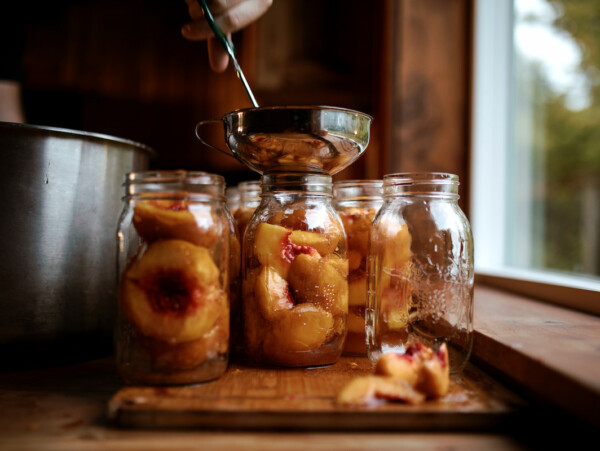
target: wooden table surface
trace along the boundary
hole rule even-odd
[[[406,406],[388,406],[389,414],[380,426],[362,411],[357,412],[358,427],[333,427],[330,416],[333,381],[343,382],[350,370],[355,374],[358,369],[347,360],[341,361],[336,367],[320,369],[306,379],[306,385],[322,392],[312,401],[329,424],[310,424],[308,408],[301,409],[301,428],[282,428],[274,423],[270,428],[267,422],[284,409],[275,405],[271,413],[266,415],[264,408],[253,411],[254,418],[241,417],[245,424],[234,424],[235,417],[228,406],[248,408],[234,403],[254,403],[264,394],[279,396],[286,379],[297,375],[270,370],[248,387],[249,398],[235,396],[235,390],[244,390],[242,383],[259,370],[250,366],[231,366],[229,373],[211,385],[168,391],[147,392],[144,410],[126,400],[148,389],[124,388],[117,375],[112,357],[68,365],[24,371],[0,371],[0,450],[56,450],[219,449],[302,450],[311,449],[374,450],[399,449],[464,449],[483,450],[552,449],[564,444],[567,449],[595,449],[595,446],[577,446],[590,438],[597,440],[599,428],[583,427],[579,417],[594,418],[586,413],[595,405],[598,393],[594,388],[598,381],[599,319],[521,300],[480,288],[476,293],[476,312],[475,361],[485,360],[502,380],[502,384],[473,367],[465,372],[466,381],[454,380],[454,387],[460,390],[475,380],[486,384],[475,384],[476,390],[489,383],[503,395],[491,395],[491,400],[508,400],[502,386],[507,383],[527,397],[525,415],[521,415],[513,402],[492,404],[490,421],[475,423],[476,427],[458,426],[451,416],[436,414],[435,406],[429,405],[434,414]],[[165,408],[182,396],[190,398],[192,409],[175,408],[177,422],[187,418],[187,424],[163,424]],[[215,413],[214,396],[206,392],[211,390],[231,398],[218,401],[222,408],[217,419],[221,424],[202,424],[208,411]],[[558,324],[551,328],[530,326],[535,319],[544,324]],[[563,359],[567,347],[577,358]],[[469,404],[477,416],[483,405]],[[154,408],[153,423],[144,418]],[[322,382],[322,372],[335,372]],[[450,412],[458,406],[445,402]],[[390,423],[390,419],[399,419],[398,427]],[[561,350],[557,360],[551,350]],[[373,422],[366,428],[364,418]],[[290,419],[283,416],[279,420],[284,423]],[[556,327],[565,332],[557,336]]]
[[[249,428],[236,430],[229,427],[198,427],[160,429],[151,426],[144,428],[123,427],[110,420],[108,414],[109,403],[120,395],[126,396],[131,392],[125,391],[115,371],[112,357],[60,367],[26,371],[0,373],[0,450],[32,449],[36,450],[139,449],[287,449],[349,449],[379,450],[392,449],[483,449],[488,450],[527,449],[528,435],[521,435],[501,427],[462,428],[455,430],[446,428],[426,430],[419,428],[415,430],[400,426],[395,430],[388,425],[387,430],[371,431],[367,428],[339,431],[320,428],[289,431],[265,427],[258,429]],[[241,369],[233,366],[229,377],[235,377]],[[347,366],[348,360],[340,363]],[[227,376],[220,383],[227,382]]]

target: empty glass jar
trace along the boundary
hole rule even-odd
[[[301,173],[275,173],[261,177],[261,202],[247,226],[243,241],[242,259],[245,342],[247,354],[257,362],[290,367],[303,367],[332,364],[341,356],[346,330],[346,319],[348,307],[346,240],[341,220],[332,205],[332,176]]]
[[[474,271],[473,266],[473,243],[469,222],[458,205],[458,177],[452,174],[438,173],[399,173],[384,176],[384,203],[374,220],[368,266],[369,288],[369,303],[367,311],[367,341],[369,357],[374,360],[387,351],[403,352],[412,344],[419,342],[436,350],[444,341],[448,346],[451,372],[460,370],[467,361],[472,348],[473,294]]]
[[[229,347],[229,301],[230,285],[240,274],[232,274],[237,242],[232,216],[226,206],[224,180],[221,176],[200,172],[172,171],[129,173],[125,181],[126,193],[117,235],[118,243],[119,306],[115,334],[116,358],[118,371],[127,383],[146,384],[184,384],[201,382],[219,377],[227,368]]]
[[[349,289],[348,304],[347,335],[344,347],[344,354],[351,355],[366,355],[367,351],[365,332],[365,311],[367,304],[367,259],[372,222],[383,201],[382,180],[346,180],[334,182],[334,205],[342,220],[347,237],[349,270],[348,281]]]

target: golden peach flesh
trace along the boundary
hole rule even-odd
[[[199,338],[209,330],[223,310],[228,311],[227,297],[220,287],[218,269],[212,260],[207,249],[182,240],[162,240],[151,244],[143,255],[137,260],[133,262],[123,275],[120,291],[120,302],[125,316],[145,335],[172,343],[179,343]]]
[[[297,303],[312,303],[335,315],[346,314],[348,309],[348,288],[347,281],[340,274],[336,267],[332,265],[323,259],[306,254],[300,254],[294,260],[290,266],[288,278],[290,286],[290,290]]]

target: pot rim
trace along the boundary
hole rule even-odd
[[[54,133],[67,135],[71,137],[76,137],[109,141],[130,145],[146,152],[152,157],[156,156],[156,151],[148,145],[132,140],[101,133],[83,131],[58,127],[19,123],[7,122],[0,121],[0,126],[10,128],[40,131],[45,131]]]

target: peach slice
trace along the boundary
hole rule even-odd
[[[348,286],[347,281],[336,268],[324,259],[306,254],[299,254],[290,265],[288,279],[291,293],[298,304],[312,303],[335,315],[345,314],[348,310]]]
[[[367,281],[366,276],[362,275],[364,276],[358,278],[354,278],[348,282],[348,287],[349,293],[348,298],[348,302],[350,306],[366,306],[367,302]]]
[[[341,257],[335,254],[330,254],[324,257],[323,261],[326,262],[334,267],[345,280],[348,276],[349,270],[348,260]]]
[[[218,355],[227,353],[229,338],[229,327],[225,315],[221,315],[223,316],[215,323],[214,327],[201,337],[197,339],[181,343],[173,344],[147,337],[141,336],[139,338],[141,346],[145,349],[151,360],[153,367],[160,370],[174,371],[193,368],[201,365],[208,360]]]
[[[408,347],[404,354],[394,353],[387,353],[381,356],[376,364],[375,373],[404,380],[416,389],[430,397],[441,397],[447,393],[449,386],[449,363],[446,343],[442,344],[436,352],[420,343],[416,343]]]
[[[363,255],[357,251],[355,250],[349,249],[347,253],[348,257],[349,265],[349,269],[350,271],[354,271],[360,268],[362,264],[363,260]]]
[[[298,352],[311,350],[315,350],[325,343],[332,333],[334,325],[333,316],[328,312],[312,304],[301,304],[292,309],[280,312],[276,320],[271,323],[272,328],[266,339],[270,347],[274,347],[284,352]]]
[[[378,210],[374,208],[350,208],[340,212],[340,216],[344,225],[344,227],[348,236],[348,248],[357,252],[362,256],[366,256],[368,252],[369,241],[369,237],[372,226],[373,219]]]
[[[123,275],[120,290],[120,304],[125,315],[143,334],[170,343],[180,343],[196,339],[208,332],[223,310],[228,310],[227,298],[219,285],[219,270],[213,262],[207,249],[181,240],[165,240],[152,243],[141,257],[130,265]]]
[[[264,266],[270,266],[276,270],[283,278],[287,278],[287,274],[291,263],[299,254],[309,254],[317,256],[319,255],[315,249],[309,246],[303,246],[294,244],[290,239],[292,230],[279,226],[266,223],[260,223],[256,230],[254,245],[254,251],[260,263]]]
[[[254,252],[262,266],[269,266],[275,269],[279,274],[285,278],[290,264],[294,257],[289,237],[292,231],[283,227],[266,223],[260,223],[256,229],[254,245]]]
[[[197,245],[208,246],[217,236],[218,229],[213,227],[216,222],[211,208],[197,203],[193,204],[186,200],[151,199],[139,201],[135,206],[132,222],[140,237],[146,241],[151,242],[161,239],[181,239]]]
[[[392,400],[405,402],[411,404],[421,404],[425,399],[424,395],[416,391],[410,384],[403,380],[387,376],[369,375],[360,377],[354,378],[343,387],[337,397],[337,403],[345,406],[358,407],[367,407],[375,405],[386,400]]]
[[[241,207],[235,212],[234,216],[236,227],[237,233],[241,242],[243,238],[244,233],[251,218],[255,211],[255,208],[249,207]]]
[[[338,241],[331,243],[327,236],[314,232],[295,230],[289,236],[291,242],[298,246],[304,246],[311,247],[317,250],[318,253],[323,256],[330,254],[335,248]]]
[[[354,309],[350,309],[348,313],[347,322],[347,327],[349,334],[350,332],[365,335],[365,318],[359,314],[359,312]]]
[[[255,291],[255,296],[261,312],[265,319],[269,320],[273,319],[277,312],[284,310],[288,310],[294,308],[294,302],[289,290],[287,281],[280,276],[274,269],[268,266],[263,266],[256,280]]]
[[[419,389],[423,392],[432,397],[439,397],[443,396],[448,392],[449,386],[449,373],[450,369],[448,353],[446,343],[443,343],[438,349],[436,353],[429,359],[423,362],[422,377]]]

